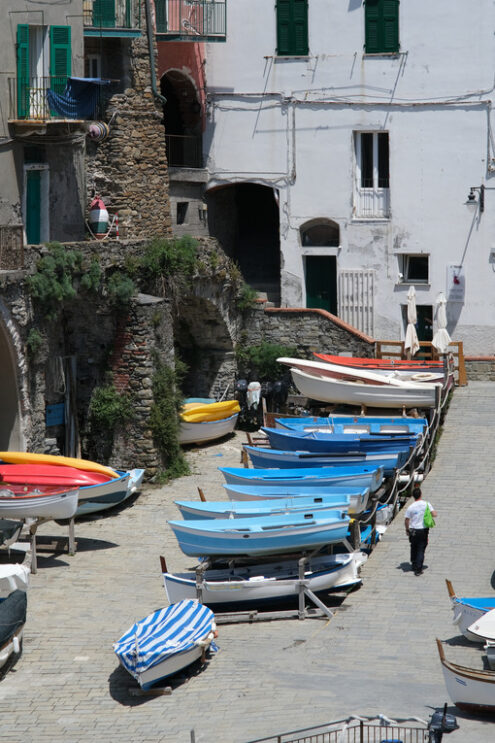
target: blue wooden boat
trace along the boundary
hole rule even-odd
[[[391,476],[397,469],[401,469],[406,463],[410,455],[410,449],[393,450],[385,452],[334,454],[322,454],[305,451],[290,451],[244,445],[244,449],[250,458],[254,468],[293,468],[326,467],[335,465],[366,464],[378,467],[383,467],[385,476]]]
[[[395,435],[399,436],[411,434],[425,434],[428,428],[428,421],[424,418],[400,417],[358,416],[342,416],[337,415],[325,417],[288,417],[275,419],[275,426],[282,429],[312,431],[324,431],[334,433],[372,434],[390,436]]]
[[[239,485],[286,486],[327,488],[336,486],[367,487],[374,493],[381,485],[384,477],[384,468],[371,465],[354,464],[342,466],[304,468],[260,468],[256,469],[244,468],[218,468],[224,477],[227,484]]]
[[[189,556],[239,555],[261,555],[297,552],[343,541],[347,536],[350,519],[346,511],[332,510],[317,510],[255,518],[182,521],[173,520],[168,522],[174,532],[182,551]]]
[[[483,597],[457,597],[452,586],[451,581],[446,580],[447,587],[454,615],[453,622],[464,636],[470,641],[478,643],[483,641],[483,639],[469,631],[469,627],[481,617],[488,612],[495,609],[495,596]]]
[[[236,501],[232,500],[224,501],[174,501],[184,519],[189,520],[231,519],[248,518],[277,515],[290,512],[295,513],[303,511],[335,510],[349,511],[350,505],[350,496],[347,494],[326,496],[320,495],[305,497],[300,496],[253,501],[243,500]]]
[[[196,601],[184,600],[155,612],[136,623],[113,645],[113,649],[123,666],[138,682],[143,689],[148,689],[161,680],[176,673],[200,658],[207,648],[217,650],[213,642],[216,631],[213,612]]]
[[[340,486],[328,486],[324,488],[297,486],[277,486],[263,485],[245,486],[233,485],[228,483],[223,485],[230,500],[237,501],[263,503],[278,500],[284,502],[292,502],[295,506],[300,501],[305,501],[308,505],[331,502],[338,503],[344,498],[348,499],[348,514],[358,514],[365,510],[367,506],[370,492],[370,488],[355,488]]]
[[[360,453],[393,451],[402,448],[416,447],[421,439],[420,434],[408,434],[400,436],[391,436],[368,434],[335,433],[331,432],[285,430],[267,427],[262,427],[263,432],[267,435],[271,448],[289,451],[309,451],[325,454],[362,452]]]

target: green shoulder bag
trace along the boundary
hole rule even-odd
[[[424,523],[424,528],[431,528],[435,526],[435,521],[431,513],[429,506],[427,502],[424,514],[423,525]]]

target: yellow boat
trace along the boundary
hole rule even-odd
[[[110,477],[115,478],[119,477],[118,473],[113,469],[89,460],[77,458],[37,453],[5,451],[0,453],[0,459],[6,463],[21,464],[46,464],[68,466],[88,471],[104,474]]]
[[[235,414],[240,412],[240,406],[238,400],[232,400],[205,404],[199,403],[188,403],[184,405],[181,414],[181,419],[185,422],[211,422],[225,419]]]

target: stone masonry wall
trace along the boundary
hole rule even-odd
[[[171,235],[171,222],[169,202],[169,185],[161,104],[156,102],[152,91],[150,65],[146,27],[144,22],[142,37],[132,40],[130,62],[131,85],[124,92],[113,95],[108,102],[105,120],[110,125],[110,135],[101,143],[87,142],[87,195],[88,207],[95,194],[101,196],[111,216],[118,212],[120,236],[124,238],[141,238]],[[156,67],[156,43],[153,37],[155,54],[153,62]]]

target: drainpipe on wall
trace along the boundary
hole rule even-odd
[[[146,22],[147,27],[148,47],[150,61],[151,79],[152,92],[157,99],[164,105],[167,103],[167,99],[157,90],[153,48],[152,41],[153,27],[151,13],[150,0],[145,0]]]

